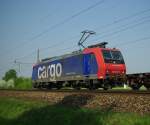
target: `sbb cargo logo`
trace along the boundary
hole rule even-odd
[[[62,74],[62,67],[61,63],[56,63],[58,64],[51,64],[47,66],[40,66],[38,69],[38,79],[50,78],[50,80],[55,80],[56,77],[60,77]]]

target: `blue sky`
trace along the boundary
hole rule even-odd
[[[127,67],[127,73],[150,72],[150,53],[149,49],[150,45],[150,0],[81,0],[62,0],[64,1],[56,0],[0,0],[0,78],[5,75],[3,74],[12,67],[17,70],[19,75],[27,76],[31,76],[32,67],[32,63],[36,63],[36,52],[38,47],[40,50],[40,58],[50,57],[52,56],[64,54],[78,49],[77,43],[81,36],[81,31],[86,30],[86,29],[95,31],[97,34],[90,37],[87,41],[85,45],[89,45],[100,42],[107,41],[109,47],[115,47],[120,49],[124,57]],[[67,19],[98,2],[98,1],[102,1],[102,3],[89,10],[82,13],[75,17],[68,20],[63,24],[62,22]],[[18,65],[13,62],[17,59],[17,61],[22,63],[20,73],[19,70]],[[54,28],[53,26],[58,25],[56,24],[61,24]]]

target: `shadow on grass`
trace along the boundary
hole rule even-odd
[[[70,107],[77,107],[75,108],[79,107],[78,108],[87,104],[89,102],[87,101],[93,98],[93,96],[92,95],[88,95],[82,94],[84,95],[79,94],[81,95],[77,94],[72,94],[74,95],[65,96],[62,101],[59,102],[55,105],[58,105]]]
[[[81,108],[79,107],[86,105],[88,101],[88,100],[92,99],[92,96],[87,95],[72,95],[70,96],[66,96],[63,100],[59,102],[55,105],[48,105],[44,107],[40,108],[35,108],[25,112],[20,116],[15,119],[4,119],[0,117],[0,123],[3,123],[0,125],[102,125],[105,118],[107,118],[108,115],[111,110],[110,108],[106,111],[102,110],[104,111],[97,110],[99,111],[87,109]]]

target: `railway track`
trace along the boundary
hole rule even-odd
[[[53,92],[58,93],[56,92],[61,93],[61,92],[64,93],[69,93],[67,92],[72,93],[78,93],[76,94],[81,93],[90,93],[88,94],[92,93],[91,94],[95,93],[96,94],[101,93],[106,94],[104,93],[108,94],[106,93],[111,94],[140,94],[138,95],[143,94],[150,95],[150,91],[144,90],[137,91],[129,90],[106,90],[108,91],[102,90],[89,90],[85,89],[81,90],[67,89],[55,90],[57,89],[50,90],[44,89],[38,90],[40,89],[0,89],[0,93],[1,91],[16,92],[40,92],[51,93],[55,93]]]
[[[2,97],[6,98],[6,97],[22,99],[32,100],[43,102],[43,101],[46,102],[51,105],[60,105],[80,107],[91,108],[99,108],[110,109],[118,112],[134,112],[138,113],[143,114],[147,113],[150,114],[150,91],[134,91],[124,90],[126,91],[118,90],[105,91],[99,90],[94,91],[88,90],[41,90],[15,90],[1,89],[0,92],[0,98]]]

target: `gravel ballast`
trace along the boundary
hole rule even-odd
[[[61,92],[35,91],[9,91],[3,90],[1,91],[0,92],[0,97],[13,97],[26,99],[37,100],[45,101],[49,103],[51,105],[61,105],[73,107],[78,107],[93,108],[108,109],[113,111],[122,112],[133,112],[141,114],[150,114],[150,94],[144,94],[124,93],[97,93],[91,92],[93,93],[87,92]]]

